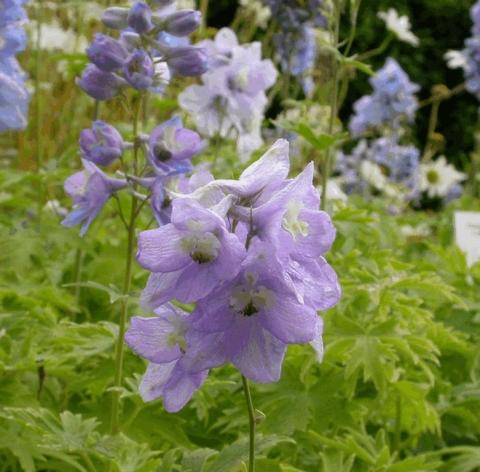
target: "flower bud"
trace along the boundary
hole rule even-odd
[[[125,8],[117,7],[110,7],[105,10],[101,18],[104,25],[110,28],[119,30],[124,29],[128,26],[128,21],[129,9]]]
[[[82,154],[85,159],[93,162],[99,165],[108,165],[121,156],[123,151],[123,139],[119,132],[112,126],[99,120],[92,123],[92,128],[81,131],[79,142]]]
[[[208,66],[207,55],[204,49],[197,47],[187,46],[185,47],[176,47],[168,50],[167,59],[167,63],[172,72],[177,75],[186,76],[196,76],[201,75],[207,71]]]
[[[201,25],[201,12],[194,10],[180,10],[167,16],[164,20],[164,30],[173,35],[183,37],[181,36],[186,36],[195,31]]]
[[[108,100],[116,96],[119,92],[121,88],[125,85],[125,81],[120,77],[110,72],[105,72],[101,70],[93,64],[88,64],[81,77],[76,80],[77,85],[85,91],[90,96],[98,100]]]
[[[126,50],[121,43],[110,37],[99,33],[97,33],[94,40],[90,46],[86,51],[89,58],[100,70],[107,72],[112,72],[122,67],[123,64],[128,54]]]
[[[153,61],[145,51],[141,49],[136,49],[129,57],[125,63],[123,69],[125,78],[128,82],[133,87],[139,90],[144,90],[149,88],[152,84],[155,70]]]
[[[137,1],[131,8],[128,14],[128,25],[133,29],[139,34],[144,34],[153,29],[152,16],[152,12],[149,6],[145,2],[141,1]]]

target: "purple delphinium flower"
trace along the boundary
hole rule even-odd
[[[470,16],[473,24],[472,27],[472,34],[475,36],[480,36],[480,1],[478,1],[471,7],[470,12]]]
[[[179,103],[192,117],[199,131],[209,137],[221,136],[225,138],[237,139],[237,149],[242,160],[247,160],[253,150],[257,149],[262,143],[260,132],[263,115],[267,103],[266,90],[275,83],[277,72],[270,60],[261,60],[261,43],[255,43],[239,46],[233,31],[224,28],[217,33],[214,41],[205,41],[201,44],[210,55],[208,72],[202,76],[203,85],[192,85],[179,95]]]
[[[128,55],[127,51],[123,45],[118,41],[108,36],[98,33],[97,33],[92,44],[88,47],[86,51],[89,58],[98,68],[106,72],[112,72],[121,69]]]
[[[189,314],[170,304],[166,304],[159,308],[155,312],[157,316],[148,318],[140,317],[133,317],[129,328],[125,336],[125,341],[135,352],[149,361],[147,370],[141,382],[139,390],[142,397],[147,402],[163,396],[165,409],[169,412],[176,412],[183,408],[190,399],[195,391],[201,386],[207,375],[207,370],[191,373],[186,372],[182,365],[182,358],[190,351],[185,338],[188,327]]]
[[[186,171],[190,169],[191,165],[189,161],[192,157],[200,152],[204,148],[204,143],[198,133],[183,127],[181,118],[175,117],[164,123],[153,130],[149,139],[149,151],[148,156],[151,164],[158,172],[169,172],[173,169],[177,169],[181,168]]]
[[[24,85],[22,76],[16,74],[12,75],[3,73],[0,68],[0,132],[12,129],[24,129],[27,123],[26,116],[29,99],[29,95]]]
[[[414,198],[416,182],[419,168],[419,150],[411,145],[400,145],[395,137],[384,137],[368,142],[362,139],[349,155],[340,152],[337,158],[336,170],[340,175],[344,191],[348,193],[358,192],[364,193],[372,186],[377,190],[384,191],[385,183],[396,184],[397,194],[402,190],[408,192],[402,196],[406,199]],[[375,181],[366,180],[362,174],[362,165],[366,162],[373,164],[378,175]]]
[[[136,1],[132,6],[128,14],[127,21],[129,26],[139,34],[146,33],[153,29],[154,26],[152,22],[152,13],[151,9],[145,2],[141,1]]]
[[[165,54],[167,64],[172,72],[177,75],[189,77],[192,76],[199,76],[206,72],[207,68],[207,59],[206,54],[203,48],[190,46],[181,46],[177,47],[172,47],[167,50]]]
[[[383,67],[369,80],[374,90],[372,95],[365,96],[358,100],[354,105],[354,114],[349,125],[350,131],[356,136],[372,128],[377,128],[385,126],[392,128],[398,128],[401,124],[402,120],[413,121],[418,105],[417,99],[414,94],[419,90],[419,86],[411,82],[407,75],[396,61],[389,57]]]
[[[175,36],[183,37],[192,33],[201,25],[201,13],[198,11],[185,9],[170,14],[164,18],[163,23],[166,32]]]
[[[126,83],[121,77],[113,73],[103,71],[93,64],[88,64],[81,77],[76,80],[77,85],[93,98],[100,101],[109,100],[118,95],[122,87],[124,87]]]
[[[138,48],[129,56],[123,66],[123,70],[125,78],[132,87],[139,90],[145,90],[152,86],[153,82],[154,72],[155,70],[153,61],[147,52]]]
[[[199,301],[192,316],[192,329],[187,335],[187,341],[192,347],[186,358],[187,369],[192,372],[199,371],[231,362],[247,377],[256,382],[265,383],[278,381],[287,344],[298,343],[305,343],[313,341],[321,330],[322,323],[315,309],[300,302],[292,289],[283,276],[284,271],[273,248],[256,240],[249,249],[249,254],[242,264],[240,272],[230,283],[220,286],[207,297]]]
[[[25,86],[26,77],[15,57],[20,52],[25,49],[27,38],[22,26],[27,17],[23,5],[25,0],[2,0],[0,8],[0,132],[12,129],[18,130],[25,128],[27,121],[27,114],[30,95]]]
[[[465,42],[465,48],[463,52],[466,62],[464,67],[465,85],[467,91],[476,96],[477,99],[480,100],[480,36],[475,36],[467,39]]]
[[[243,245],[233,233],[228,232],[224,218],[213,211],[203,207],[193,199],[180,198],[173,201],[171,223],[156,229],[142,232],[139,236],[137,259],[140,265],[153,273],[150,278],[142,297],[144,304],[151,307],[156,307],[174,298],[185,303],[195,301],[207,295],[222,282],[234,277],[238,271],[245,252]]]
[[[297,77],[301,77],[304,91],[307,96],[312,93],[311,82],[311,72],[314,68],[317,54],[315,35],[315,28],[326,28],[327,24],[325,13],[325,2],[321,0],[310,0],[306,1],[294,0],[263,0],[264,4],[270,7],[273,21],[278,25],[278,30],[274,36],[274,43],[279,61],[283,72]]]
[[[83,158],[99,165],[105,166],[110,164],[121,156],[123,152],[124,144],[122,137],[118,131],[112,126],[102,121],[98,120],[93,123],[91,128],[83,130],[80,135],[79,143]]]
[[[91,162],[83,160],[84,170],[76,173],[69,177],[65,182],[64,188],[67,195],[71,197],[73,201],[73,209],[62,222],[63,226],[71,227],[83,223],[81,228],[80,235],[83,236],[87,231],[92,222],[102,209],[113,193],[127,186],[127,181],[111,178],[106,175]]]

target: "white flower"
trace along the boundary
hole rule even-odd
[[[360,167],[360,177],[377,190],[385,192],[390,194],[390,185],[387,178],[382,171],[379,165],[367,160],[362,160]]]
[[[342,190],[340,185],[337,179],[329,179],[327,185],[326,197],[327,201],[333,200],[337,200],[341,201],[346,202],[348,198],[346,194]],[[318,186],[318,190],[321,195],[322,192],[322,186]]]
[[[396,35],[398,39],[409,44],[413,46],[418,46],[419,42],[418,37],[414,35],[411,31],[411,25],[408,16],[399,16],[398,12],[395,9],[391,8],[386,12],[378,12],[377,16],[385,22],[387,29]]]
[[[454,166],[448,164],[445,157],[443,156],[434,161],[420,164],[420,180],[419,184],[421,192],[426,192],[430,198],[438,197],[442,198],[446,196],[451,188],[465,179],[466,175],[456,170]]]
[[[266,28],[271,15],[270,7],[262,5],[261,1],[255,0],[240,0],[240,3],[246,10],[254,19],[255,25],[261,28]]]
[[[51,23],[45,23],[41,25],[40,40],[40,49],[50,51],[60,50],[66,53],[78,53],[83,52],[88,46],[88,42],[85,36],[79,36],[72,30],[64,30],[58,21],[55,20]],[[30,23],[32,42],[33,44],[37,44],[37,30],[35,22]]]
[[[450,69],[465,68],[467,65],[467,61],[462,51],[454,50],[448,50],[443,56],[446,61],[447,61],[447,65]]]

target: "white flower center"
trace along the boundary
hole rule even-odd
[[[299,236],[305,237],[309,235],[309,227],[308,223],[300,219],[300,213],[304,206],[301,202],[292,201],[288,203],[287,211],[284,216],[282,222],[282,227],[291,234],[295,241]]]
[[[199,264],[203,264],[211,262],[217,258],[221,245],[217,237],[212,232],[201,232],[201,223],[192,221],[189,225],[191,232],[189,235],[181,239],[181,249],[190,256],[192,260]]]
[[[230,307],[236,312],[244,316],[249,317],[257,313],[263,309],[272,305],[274,298],[273,292],[263,286],[256,286],[256,282],[258,278],[257,274],[247,273],[245,277],[246,283],[238,286],[233,289],[230,299]]]

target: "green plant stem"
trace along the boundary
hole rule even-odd
[[[80,285],[83,262],[83,250],[79,247],[76,252],[75,258],[74,281],[75,286],[74,287],[74,293],[75,299],[78,305],[80,299],[81,289]]]
[[[242,374],[242,383],[247,405],[249,421],[249,463],[248,472],[255,472],[255,412],[249,385],[248,381]]]
[[[204,35],[207,25],[207,20],[209,4],[209,0],[200,0],[200,11],[202,16],[202,20],[200,32],[202,36]]]
[[[122,385],[123,379],[124,347],[124,337],[126,329],[126,324],[128,312],[128,295],[131,289],[133,260],[135,247],[135,226],[137,215],[137,201],[136,196],[132,195],[130,214],[128,225],[127,238],[126,263],[124,280],[122,292],[124,296],[122,303],[119,324],[119,329],[115,353],[115,366],[114,389],[112,398],[111,415],[111,434],[117,434],[120,430],[119,418],[120,402],[120,389]],[[138,132],[139,120],[142,98],[135,105],[133,121],[133,140],[134,144],[133,151],[133,165],[136,170],[137,167],[139,146],[138,141]]]
[[[387,48],[391,42],[393,38],[393,34],[388,34],[386,38],[384,40],[380,45],[379,47],[373,49],[366,52],[362,54],[358,55],[357,60],[359,61],[363,61],[369,58],[374,57],[383,53]]]
[[[36,38],[35,69],[35,79],[34,83],[36,102],[35,112],[36,120],[36,154],[35,158],[37,175],[40,173],[42,162],[42,140],[41,119],[42,115],[40,89],[41,54],[42,19],[42,0],[37,0],[36,17]]]
[[[339,66],[337,56],[334,57],[333,74],[333,89],[331,97],[330,110],[330,115],[328,132],[331,136],[333,133],[335,121],[337,114],[339,79]],[[332,147],[328,148],[325,156],[322,177],[321,209],[325,211],[327,200],[327,188],[330,171],[330,163],[332,155]],[[338,47],[339,40],[340,20],[340,7],[336,2],[334,5],[334,16],[335,20],[334,29],[334,47]]]

